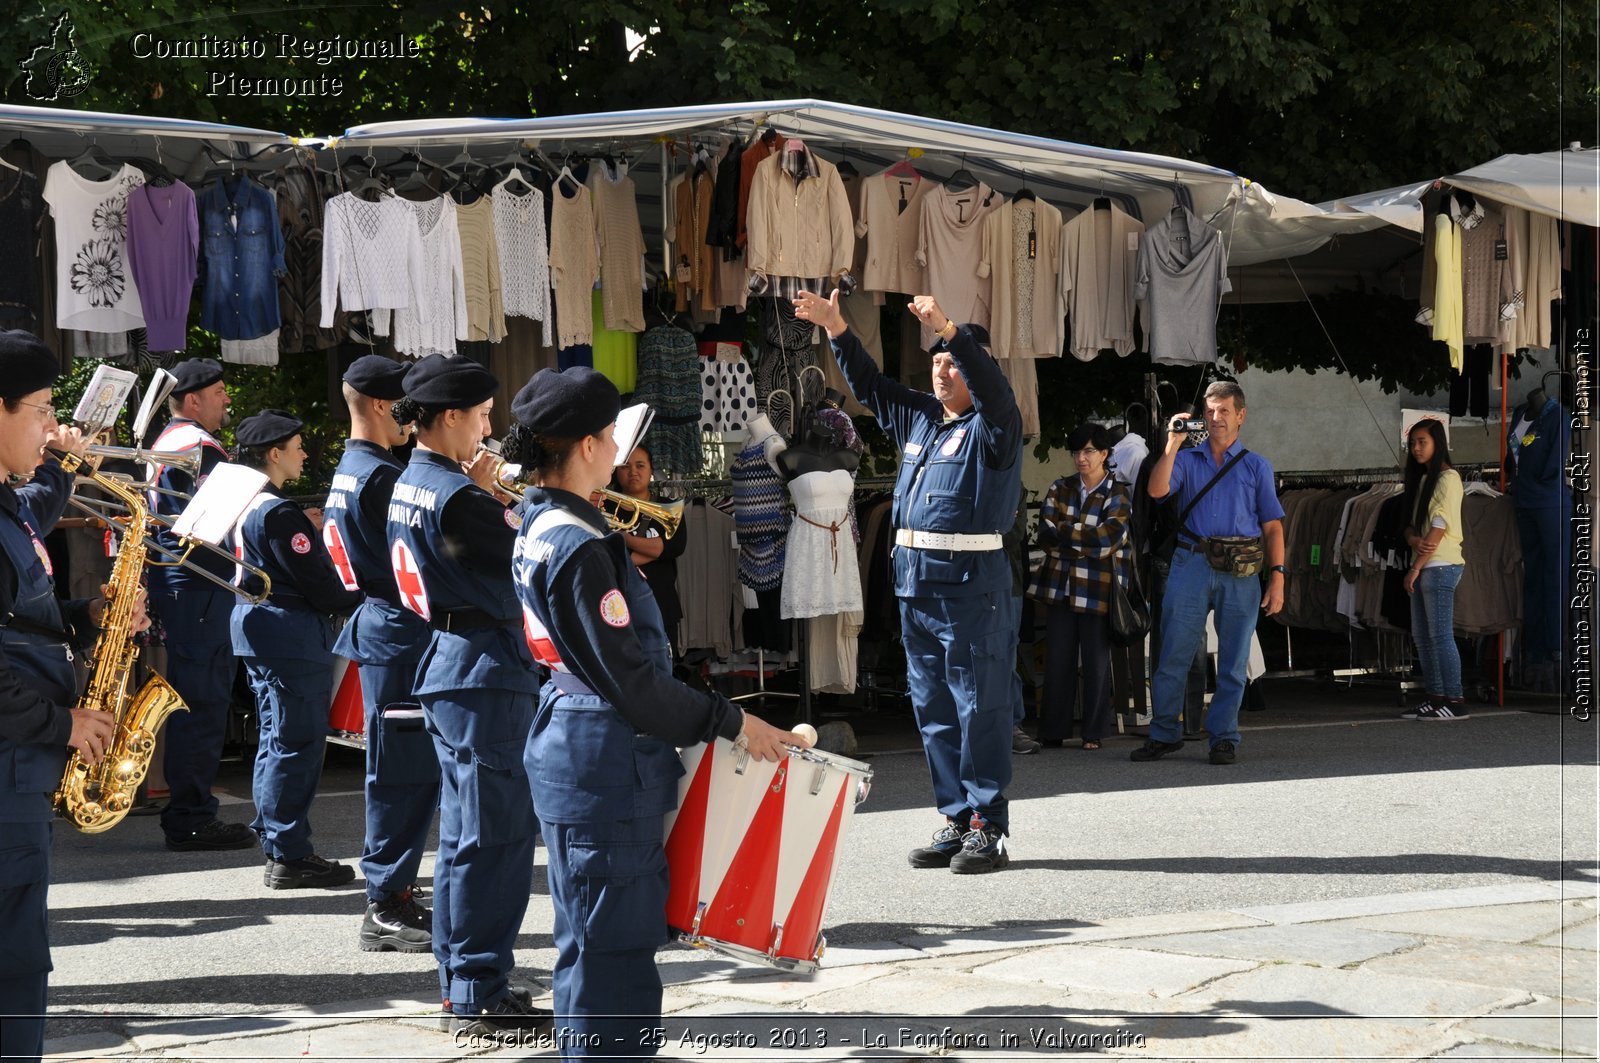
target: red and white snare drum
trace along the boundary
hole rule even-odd
[[[334,694],[330,709],[330,732],[328,742],[364,749],[366,742],[363,700],[358,665],[341,657],[335,657],[335,673]]]
[[[816,970],[826,944],[821,929],[842,846],[855,808],[869,794],[871,767],[828,752],[791,747],[789,757],[777,762],[754,760],[745,749],[719,737],[713,745],[702,744],[681,751],[686,773],[680,783],[679,808],[666,823],[666,852],[671,876],[666,920],[685,942],[788,971],[809,972]]]

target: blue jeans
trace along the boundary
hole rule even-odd
[[[1425,693],[1450,698],[1462,698],[1461,662],[1453,634],[1454,594],[1464,571],[1464,564],[1431,566],[1422,569],[1415,584],[1411,600],[1412,633],[1418,649]]]
[[[1240,741],[1237,723],[1246,681],[1250,646],[1260,608],[1261,582],[1255,577],[1238,577],[1212,569],[1203,555],[1182,548],[1174,553],[1162,603],[1160,659],[1152,683],[1153,706],[1149,737],[1158,742],[1177,742],[1183,737],[1179,717],[1183,709],[1189,671],[1205,642],[1207,613],[1213,613],[1218,639],[1216,690],[1204,723],[1212,744]]]

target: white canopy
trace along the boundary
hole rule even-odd
[[[1562,150],[1533,155],[1508,154],[1444,179],[1444,183],[1502,203],[1589,227],[1600,227],[1600,148]]]
[[[329,145],[337,149],[383,147],[454,152],[474,144],[523,145],[531,149],[595,153],[647,146],[663,138],[750,131],[766,123],[784,135],[800,137],[826,157],[886,164],[906,157],[909,150],[930,156],[917,164],[948,172],[963,166],[1005,193],[1027,184],[1047,199],[1081,207],[1101,193],[1121,200],[1141,217],[1152,218],[1181,201],[1205,218],[1220,210],[1243,182],[1229,171],[1183,159],[1102,148],[942,120],[820,100],[805,99],[721,104],[519,119],[453,119],[386,122],[352,127]]]

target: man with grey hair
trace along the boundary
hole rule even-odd
[[[1260,610],[1270,616],[1282,609],[1284,597],[1284,512],[1276,495],[1271,462],[1243,448],[1238,437],[1246,416],[1245,394],[1235,382],[1217,381],[1208,387],[1204,396],[1207,443],[1184,449],[1189,412],[1179,413],[1169,422],[1166,449],[1150,474],[1148,492],[1154,501],[1173,496],[1179,509],[1178,536],[1162,606],[1160,658],[1152,682],[1153,705],[1149,739],[1130,755],[1134,761],[1156,760],[1184,746],[1179,720],[1187,672],[1206,636],[1206,617],[1214,611],[1218,642],[1216,690],[1205,719],[1212,764],[1233,764],[1240,739],[1237,722],[1245,686],[1250,644]],[[1268,572],[1263,595],[1259,575],[1264,564]]]

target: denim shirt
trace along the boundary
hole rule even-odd
[[[263,336],[281,327],[277,278],[285,274],[284,247],[274,195],[242,173],[231,195],[225,184],[236,179],[219,177],[199,199],[204,281],[201,326],[227,340],[247,340]]]

